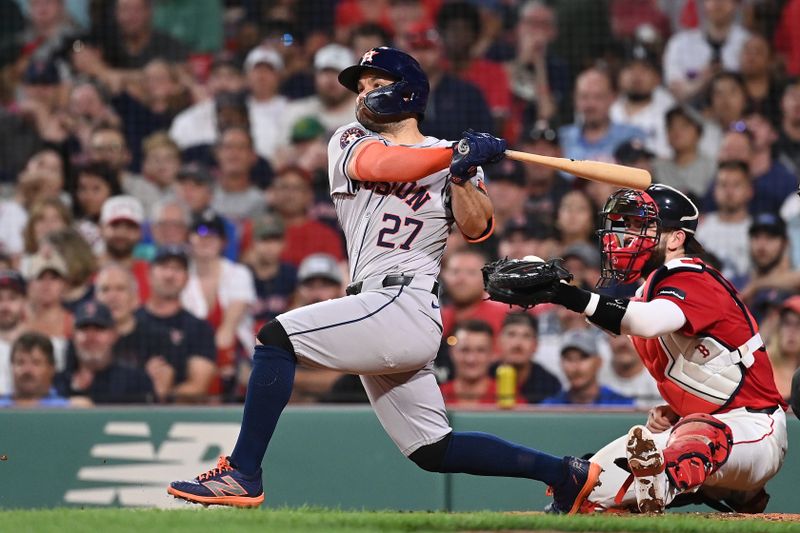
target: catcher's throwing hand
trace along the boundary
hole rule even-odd
[[[544,261],[532,260],[502,259],[485,265],[482,269],[485,288],[491,300],[524,307],[530,307],[543,303],[548,303],[556,301],[562,280],[567,283],[573,279],[573,275],[563,267],[563,261],[559,258]]]
[[[481,133],[468,130],[463,132],[461,140],[453,147],[453,153],[450,168],[452,182],[459,185],[463,184],[476,174],[478,166],[499,161],[504,157],[507,144],[505,140],[486,133]]]

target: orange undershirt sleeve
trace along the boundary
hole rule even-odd
[[[354,174],[353,178],[360,181],[385,182],[412,182],[449,167],[453,153],[451,148],[417,148],[401,146],[387,146],[379,142],[369,142],[355,152],[352,167]]]

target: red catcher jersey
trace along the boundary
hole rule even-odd
[[[693,337],[712,337],[730,349],[736,349],[758,332],[758,325],[746,307],[740,301],[733,288],[718,272],[698,258],[683,258],[671,261],[651,274],[644,285],[642,294],[645,301],[661,298],[674,302],[686,316],[686,322],[679,333]],[[663,397],[677,413],[683,416],[696,412],[726,412],[739,407],[764,408],[779,405],[786,410],[786,404],[777,390],[769,357],[764,347],[754,352],[755,362],[751,367],[746,369],[742,384],[729,402],[721,407],[709,404],[679,388],[664,375],[670,361],[658,338],[649,339],[631,336],[633,343],[648,370],[655,379]]]

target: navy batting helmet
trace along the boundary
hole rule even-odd
[[[350,66],[339,73],[338,80],[343,86],[358,94],[358,81],[363,72],[369,69],[380,71],[396,81],[391,84],[369,92],[364,99],[365,106],[373,113],[387,116],[414,113],[423,118],[430,88],[427,77],[416,60],[405,52],[389,47],[378,47],[365,52],[358,65]]]

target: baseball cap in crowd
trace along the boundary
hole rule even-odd
[[[224,239],[226,238],[225,223],[221,216],[211,209],[207,209],[195,217],[192,225],[191,232],[204,236],[212,233]]]
[[[108,307],[103,304],[93,300],[90,300],[79,305],[75,312],[75,327],[79,329],[88,326],[94,326],[106,329],[114,328],[114,320]]]
[[[260,64],[266,64],[270,66],[276,71],[281,71],[284,66],[283,60],[279,53],[273,49],[262,46],[258,46],[250,51],[247,56],[244,64],[245,70],[249,72],[256,66]]]
[[[653,152],[646,148],[643,142],[639,139],[634,138],[622,143],[615,149],[613,154],[614,158],[618,163],[626,165],[634,163],[643,159],[652,159],[656,156]]]
[[[258,240],[275,239],[280,239],[284,237],[285,231],[285,227],[283,222],[279,216],[269,213],[263,215],[254,222],[253,231],[254,238]]]
[[[665,121],[668,128],[674,117],[680,116],[684,118],[696,127],[698,133],[702,133],[704,126],[704,119],[699,113],[689,106],[685,105],[676,105],[667,111],[665,115]]]
[[[181,167],[177,175],[177,181],[193,181],[194,183],[207,185],[213,183],[213,177],[206,167],[197,163],[188,163]]]
[[[547,142],[554,145],[559,145],[559,140],[558,131],[551,123],[546,120],[541,119],[536,121],[533,125],[524,125],[520,141],[525,142],[533,143],[541,141]]]
[[[32,256],[28,264],[26,271],[26,276],[28,280],[37,279],[44,273],[49,271],[53,272],[61,277],[66,279],[68,275],[68,271],[66,263],[62,257],[53,251],[48,251],[44,252],[40,252]]]
[[[128,195],[119,195],[108,198],[102,205],[100,220],[101,224],[109,224],[117,221],[124,220],[129,221],[141,226],[144,221],[144,210],[140,201],[135,197]]]
[[[490,183],[505,182],[521,187],[525,187],[525,178],[524,169],[521,162],[505,158],[499,162],[483,167]]]
[[[427,49],[437,46],[440,42],[440,37],[434,26],[427,21],[420,21],[410,27],[405,36],[408,46],[413,49]]]
[[[314,57],[314,66],[315,70],[321,70],[330,69],[339,72],[357,62],[351,50],[348,48],[339,44],[333,43],[322,47],[316,53]]]
[[[625,64],[629,65],[637,62],[646,65],[660,73],[661,69],[659,56],[649,48],[640,43],[636,43],[632,46],[628,47],[625,51]]]
[[[153,264],[159,264],[171,260],[177,260],[186,268],[188,268],[189,262],[188,254],[184,246],[180,245],[165,245],[157,248],[152,261]]]
[[[291,143],[299,143],[309,141],[320,137],[326,132],[325,128],[317,118],[310,116],[299,119],[299,120],[294,123],[291,133]]]
[[[795,295],[786,299],[783,303],[781,307],[782,312],[789,311],[794,313],[800,315],[800,295]]]
[[[319,253],[321,254],[313,254],[305,258],[301,263],[298,270],[298,283],[304,283],[312,279],[324,279],[339,284],[343,284],[343,275],[336,259],[331,255]]]
[[[601,257],[598,248],[587,243],[577,243],[567,247],[562,254],[564,260],[575,258],[581,261],[586,267],[599,269],[601,264]]]
[[[773,236],[786,238],[787,234],[786,229],[786,225],[782,218],[778,215],[773,213],[760,213],[755,216],[749,228],[749,235],[752,236],[757,233],[767,233]]]
[[[24,295],[26,292],[26,284],[25,280],[21,274],[14,270],[0,270],[0,289],[4,288],[13,290]]]
[[[594,335],[588,330],[571,330],[566,333],[563,339],[560,351],[562,357],[567,350],[574,349],[580,351],[584,357],[594,356],[598,355],[598,346]]]
[[[32,59],[29,63],[24,73],[23,82],[28,85],[59,85],[61,78],[57,65],[53,61],[47,60],[40,60]]]

